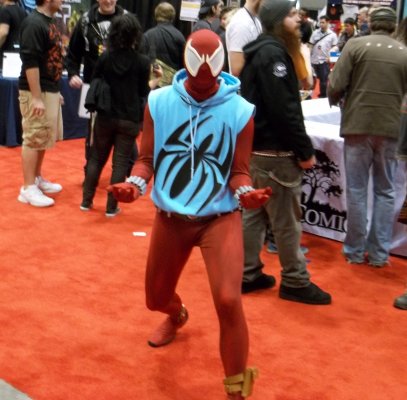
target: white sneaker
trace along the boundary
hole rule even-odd
[[[39,176],[40,177],[36,177],[35,182],[35,183],[43,193],[57,193],[61,191],[62,190],[62,186],[61,185],[57,183],[53,183]]]
[[[29,185],[25,190],[22,186],[18,197],[18,201],[37,207],[46,207],[54,205],[54,200],[51,198],[43,194],[36,184],[32,185]]]

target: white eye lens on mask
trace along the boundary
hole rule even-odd
[[[215,50],[211,56],[207,54],[200,55],[196,49],[192,45],[192,40],[189,40],[186,45],[185,52],[185,64],[187,69],[192,76],[196,77],[201,66],[205,63],[207,63],[210,69],[211,73],[214,77],[218,76],[222,69],[224,62],[224,52],[222,43],[219,40],[219,47]]]

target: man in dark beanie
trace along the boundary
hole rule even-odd
[[[383,267],[389,264],[389,255],[392,238],[392,229],[395,216],[395,192],[394,183],[397,164],[395,153],[400,130],[400,109],[403,96],[407,91],[407,48],[402,44],[391,37],[396,27],[396,13],[392,8],[380,7],[370,13],[370,35],[353,39],[347,43],[329,78],[328,95],[332,104],[343,103],[340,134],[344,139],[344,155],[346,178],[347,222],[347,234],[344,241],[343,252],[349,263],[354,264],[367,263],[374,267]],[[369,177],[372,181],[373,196],[372,215],[368,217],[367,206]],[[368,231],[367,224],[370,218],[370,226]]]
[[[244,245],[245,255],[244,275],[246,280],[256,280],[262,273],[263,264],[259,257],[264,241],[266,225],[270,221],[278,251],[278,255],[282,268],[279,295],[283,299],[310,304],[329,304],[332,297],[310,281],[310,276],[306,266],[306,260],[300,249],[301,227],[301,206],[302,178],[304,169],[312,168],[315,163],[314,150],[310,139],[306,134],[300,102],[298,82],[293,61],[300,53],[300,19],[294,2],[286,0],[263,0],[259,10],[259,18],[263,26],[263,33],[254,41],[244,47],[246,61],[240,77],[242,82],[241,93],[247,100],[256,105],[255,127],[251,165],[251,175],[256,188],[272,187],[274,194],[262,208],[243,212]]]

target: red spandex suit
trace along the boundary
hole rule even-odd
[[[131,202],[146,192],[147,184],[154,174],[152,198],[157,210],[152,231],[146,270],[146,302],[149,309],[168,314],[163,322],[152,334],[147,343],[154,347],[167,345],[175,338],[177,330],[184,326],[188,319],[188,312],[176,290],[178,280],[194,246],[199,246],[206,266],[210,286],[220,326],[220,353],[226,377],[224,381],[228,399],[239,400],[251,395],[253,381],[257,373],[257,368],[247,368],[248,346],[248,331],[241,300],[241,292],[243,265],[243,245],[240,207],[255,208],[265,203],[271,194],[271,188],[253,190],[249,171],[249,164],[253,134],[253,107],[237,94],[240,82],[232,76],[222,71],[224,52],[220,38],[210,30],[200,30],[191,34],[187,41],[184,55],[185,69],[177,72],[172,86],[151,91],[145,111],[144,127],[139,158],[133,170],[133,176],[123,183],[113,185],[108,188],[119,201]]]

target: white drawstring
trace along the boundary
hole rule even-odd
[[[191,181],[193,180],[194,172],[194,140],[197,130],[199,118],[201,110],[201,108],[198,108],[198,111],[196,117],[195,127],[193,127],[192,118],[192,107],[190,104],[189,108],[190,126],[190,133],[191,145],[190,149],[191,155]]]

